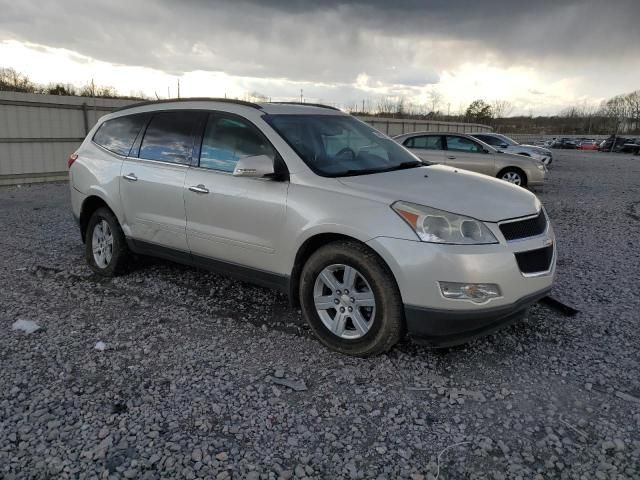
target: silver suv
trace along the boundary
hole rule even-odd
[[[549,220],[536,195],[514,185],[479,174],[441,165],[427,166],[405,148],[371,127],[336,109],[316,105],[253,103],[206,99],[191,99],[184,101],[153,102],[129,107],[102,117],[69,161],[72,208],[86,246],[86,261],[95,272],[109,277],[126,271],[130,253],[155,256],[213,270],[286,292],[324,345],[345,354],[365,356],[388,351],[405,333],[437,347],[458,344],[522,317],[528,306],[550,291],[555,273],[555,241]]]

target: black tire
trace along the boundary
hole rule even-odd
[[[98,274],[107,277],[112,277],[125,273],[126,267],[129,263],[130,254],[124,234],[115,215],[108,209],[103,207],[96,210],[92,215],[88,223],[86,235],[85,252],[85,257],[88,264],[93,271]],[[111,232],[113,241],[111,249],[111,257],[106,266],[98,265],[93,250],[93,233],[96,228],[102,221],[106,222]]]
[[[320,341],[330,349],[348,355],[363,357],[378,355],[389,350],[402,338],[404,331],[403,305],[398,287],[391,272],[385,263],[372,251],[364,245],[350,241],[336,241],[320,248],[310,256],[303,268],[300,279],[300,302],[304,317]],[[347,265],[356,269],[369,285],[375,300],[375,314],[369,319],[370,327],[366,334],[356,339],[341,338],[330,331],[320,318],[314,303],[314,288],[316,280],[325,267],[336,264]]]
[[[503,178],[509,173],[513,174],[517,174],[521,179],[521,183],[518,185],[522,187],[527,187],[527,177],[525,173],[521,169],[514,167],[508,167],[498,172],[497,178],[507,181]]]

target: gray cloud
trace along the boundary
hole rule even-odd
[[[70,50],[112,63],[146,66],[177,74],[195,70],[221,71],[238,76],[290,79],[294,81],[336,85],[345,90],[362,73],[366,73],[372,86],[385,85],[398,91],[407,91],[438,82],[438,72],[453,69],[464,62],[489,60],[494,64],[506,66],[519,65],[558,70],[558,75],[580,69],[584,59],[600,57],[604,65],[619,65],[640,55],[640,6],[633,0],[608,1],[584,0],[523,2],[508,0],[436,0],[356,1],[324,0],[220,0],[135,2],[118,0],[99,3],[70,0],[61,5],[55,2],[0,0],[0,38],[12,38]]]

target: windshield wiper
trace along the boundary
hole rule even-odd
[[[375,169],[351,169],[335,174],[336,177],[351,176],[363,175],[376,173],[380,173],[411,168],[415,168],[426,165],[422,162],[418,161],[409,161],[407,162],[403,162],[397,165],[391,167]]]
[[[397,165],[386,170],[389,171],[398,170],[412,168],[416,168],[422,166],[424,166],[424,163],[420,161],[406,161],[408,162],[403,162],[398,165]]]

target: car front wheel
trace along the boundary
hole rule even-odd
[[[527,182],[526,177],[524,173],[518,169],[512,168],[507,168],[499,173],[498,178],[513,184],[524,187]]]
[[[399,291],[393,276],[384,262],[366,246],[351,241],[340,241],[323,246],[310,256],[303,268],[300,283],[300,298],[303,315],[313,331],[324,345],[343,354],[364,357],[386,352],[399,341],[403,333],[403,307]]]

